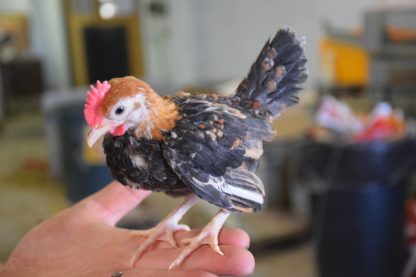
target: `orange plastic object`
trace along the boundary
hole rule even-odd
[[[367,52],[358,45],[327,37],[321,39],[319,46],[319,51],[321,68],[324,80],[331,85],[344,87],[345,86],[365,86],[368,84],[369,72],[369,58]]]

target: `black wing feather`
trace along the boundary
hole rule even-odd
[[[163,152],[169,164],[183,182],[200,197],[218,206],[234,211],[254,211],[259,210],[263,201],[264,190],[260,179],[252,173],[262,150],[261,140],[269,139],[274,135],[270,125],[263,120],[244,115],[241,111],[221,103],[209,101],[206,96],[196,96],[183,99],[177,99],[176,103],[180,109],[182,118],[177,122],[177,126],[167,134],[163,147]]]

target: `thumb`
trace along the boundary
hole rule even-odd
[[[152,192],[143,190],[130,188],[119,183],[120,182],[113,181],[103,189],[88,197],[79,203],[76,208],[83,209],[83,213],[91,214],[95,217],[99,217],[105,222],[111,225],[115,225],[122,217],[144,200]]]

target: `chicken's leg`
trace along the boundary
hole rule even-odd
[[[187,257],[195,250],[201,246],[205,244],[210,245],[213,250],[222,256],[223,254],[218,245],[218,236],[221,229],[225,221],[231,213],[227,210],[221,209],[209,223],[201,230],[200,234],[192,238],[182,240],[183,243],[190,243],[170,265],[169,270],[180,265],[186,257]]]
[[[198,198],[196,195],[192,194],[192,195],[186,197],[184,201],[174,210],[155,227],[151,229],[143,231],[131,231],[143,235],[148,236],[146,240],[140,245],[133,255],[130,262],[131,267],[133,267],[135,263],[143,254],[149,247],[153,245],[156,241],[161,240],[167,241],[172,247],[176,247],[176,242],[174,238],[174,232],[181,230],[189,231],[191,229],[186,225],[182,225],[178,223],[186,212],[197,202]]]

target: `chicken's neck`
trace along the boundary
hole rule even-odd
[[[167,132],[176,126],[176,122],[179,118],[178,108],[172,100],[167,98],[164,98],[160,96],[152,90],[148,90],[145,94],[149,113],[148,120],[141,122],[137,127],[135,133],[136,137],[140,138],[144,137],[149,139],[162,140],[164,139],[163,132]]]

